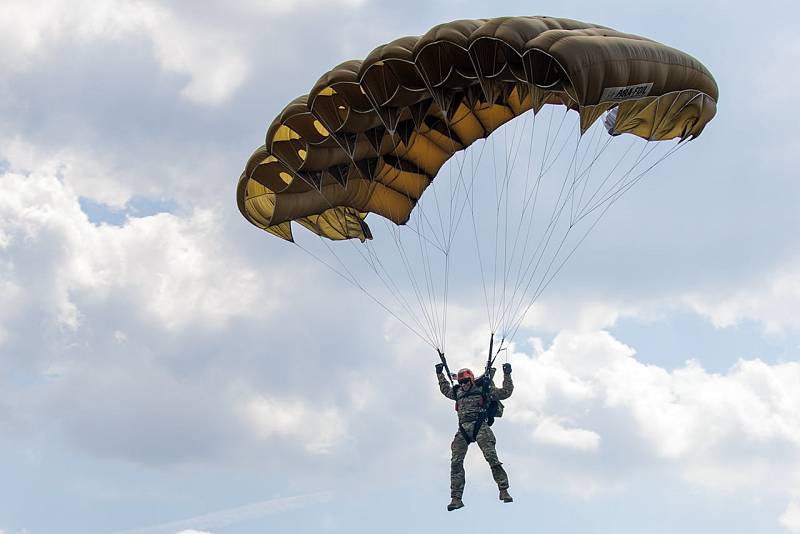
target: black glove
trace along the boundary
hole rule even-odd
[[[443,371],[444,365],[443,363],[439,363],[435,365],[436,372],[437,374],[441,374]]]
[[[504,374],[509,374],[512,372],[512,368],[510,363],[504,363],[502,367]]]

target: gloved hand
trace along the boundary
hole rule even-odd
[[[502,367],[504,374],[509,374],[512,372],[512,368],[510,363],[504,363]]]
[[[437,374],[441,374],[443,371],[444,366],[443,363],[439,363],[435,365],[436,372]]]

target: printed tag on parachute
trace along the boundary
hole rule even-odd
[[[648,95],[652,88],[653,84],[651,81],[650,83],[646,83],[621,87],[613,87],[605,88],[602,94],[600,101],[621,101],[629,99],[644,97]]]

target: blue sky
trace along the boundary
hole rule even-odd
[[[191,2],[179,0],[52,0],[36,3],[6,0],[0,18],[0,469],[0,534],[348,532],[402,532],[490,526],[498,530],[603,533],[800,533],[800,232],[796,113],[798,7],[791,1],[650,3],[567,1],[552,6],[519,2],[330,0]],[[438,392],[432,370],[437,355],[382,310],[305,254],[249,226],[236,209],[233,190],[244,163],[286,101],[308,90],[322,71],[401,35],[419,34],[441,21],[512,14],[551,15],[595,22],[684,49],[708,65],[720,87],[719,113],[703,134],[619,200],[530,312],[510,353],[517,388],[496,428],[499,453],[510,473],[514,505],[498,504],[488,469],[476,449],[467,456],[466,509],[447,514],[449,445],[456,426],[452,406]],[[486,345],[485,324],[470,295],[458,295],[448,328],[448,353],[455,366],[479,363]]]

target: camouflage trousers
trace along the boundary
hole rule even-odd
[[[491,429],[487,424],[483,423],[480,427],[476,437],[476,441],[491,469],[493,477],[500,490],[509,488],[509,483],[507,475],[496,453],[496,439]],[[451,480],[451,497],[462,497],[465,484],[464,460],[468,449],[469,444],[460,431],[455,434],[451,447],[452,452],[450,476]],[[464,423],[463,427],[468,436],[472,436],[475,423]]]

